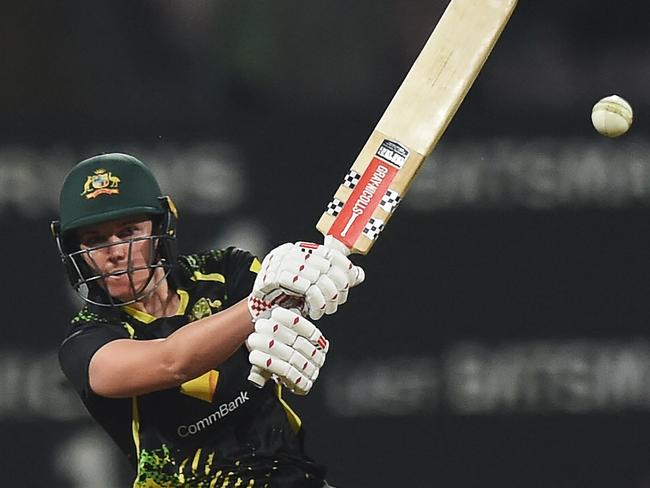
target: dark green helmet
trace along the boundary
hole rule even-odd
[[[169,275],[176,263],[176,229],[177,211],[171,199],[163,195],[153,174],[141,161],[127,154],[112,153],[95,156],[78,163],[65,178],[60,195],[60,220],[52,222],[51,228],[62,260],[73,288],[89,303],[102,306],[121,306],[140,300],[153,292]],[[151,236],[136,239],[147,240],[151,247],[151,262],[144,267],[150,271],[149,279],[143,289],[137,291],[130,276],[132,299],[125,301],[118,301],[107,294],[106,277],[125,272],[102,274],[89,266],[91,252],[103,246],[81,249],[76,231],[82,227],[138,215],[149,216],[154,224]],[[165,273],[153,283],[154,270],[161,267]],[[129,264],[126,274],[138,270]],[[129,253],[134,240],[122,241],[129,244]]]
[[[134,215],[145,214],[161,215],[166,211],[161,202],[162,192],[152,172],[136,158],[125,154],[113,153],[96,156],[85,160],[76,165],[66,177],[60,195],[60,229],[62,233],[85,226]]]

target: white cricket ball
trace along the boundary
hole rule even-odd
[[[617,137],[622,135],[628,131],[633,121],[633,111],[631,105],[625,100],[617,95],[613,95],[600,99],[592,109],[591,119],[594,127],[600,134],[609,137]]]

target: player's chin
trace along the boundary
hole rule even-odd
[[[116,299],[123,302],[133,300],[145,286],[147,281],[147,274],[135,272],[130,278],[128,273],[116,276],[110,276],[105,278],[106,285],[108,289],[109,294]]]

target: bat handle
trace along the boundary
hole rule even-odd
[[[334,236],[327,234],[324,239],[324,245],[332,249],[336,249],[346,256],[350,255],[351,251],[345,244],[334,237]]]

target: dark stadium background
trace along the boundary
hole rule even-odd
[[[338,315],[319,322],[334,344],[318,384],[310,396],[291,400],[306,422],[308,451],[330,467],[330,482],[339,487],[650,487],[650,260],[650,63],[646,8],[642,2],[523,1],[444,139],[371,254],[360,259],[368,278]],[[166,191],[175,196],[181,212],[181,248],[186,251],[236,243],[262,254],[285,240],[320,239],[313,226],[443,10],[445,1],[399,0],[253,2],[228,0],[48,2],[28,0],[5,3],[0,21],[0,218],[3,312],[0,339],[0,465],[5,482],[21,487],[116,488],[130,485],[131,475],[108,439],[89,420],[59,372],[55,355],[65,322],[78,304],[67,288],[47,225],[56,215],[57,191],[67,170],[79,159],[104,151],[129,151],[151,164]],[[623,139],[605,140],[592,129],[589,118],[592,103],[614,92],[628,99],[635,109],[635,125]]]

